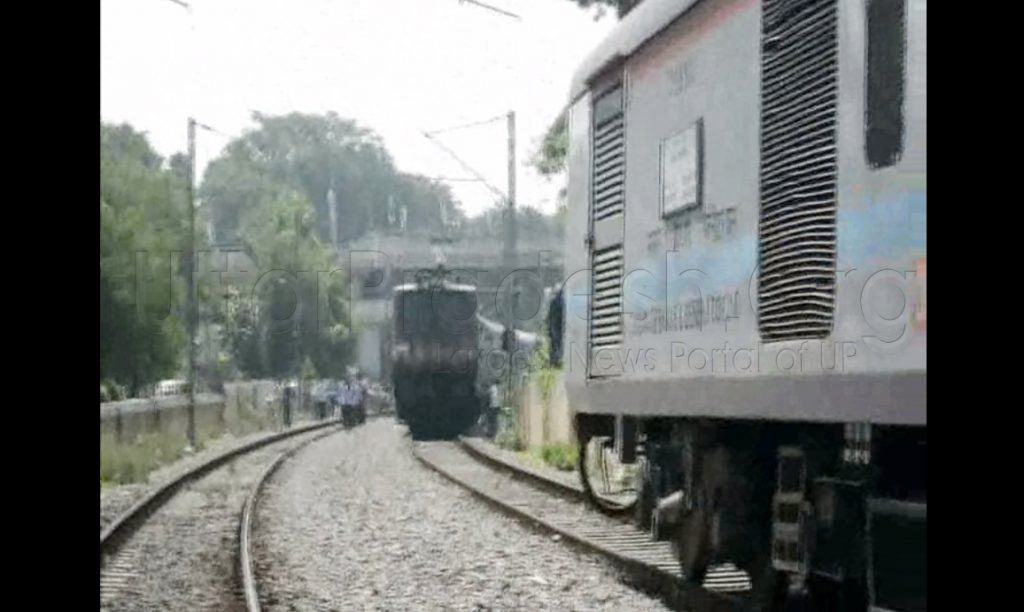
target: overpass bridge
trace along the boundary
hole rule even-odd
[[[478,287],[478,314],[492,321],[504,323],[507,309],[498,293],[513,285],[517,296],[513,306],[514,326],[519,330],[536,333],[541,332],[551,294],[563,282],[563,247],[560,239],[543,236],[520,236],[512,275],[505,272],[501,236],[462,237],[457,239],[424,235],[411,230],[370,233],[339,248],[334,254],[336,267],[346,272],[350,289],[350,302],[357,333],[357,362],[361,370],[374,377],[385,377],[386,357],[389,353],[391,291],[394,286],[415,281],[417,272],[443,265],[450,281]],[[199,255],[200,275],[215,273],[222,283],[244,287],[243,295],[248,296],[265,270],[260,270],[244,245],[217,245]],[[201,353],[206,360],[214,359],[219,346],[210,335],[218,336],[216,328],[200,334],[204,347]],[[212,299],[227,299],[217,287],[212,293]]]
[[[495,321],[505,322],[507,311],[499,295],[511,288],[515,295],[512,313],[515,328],[530,332],[541,332],[550,297],[563,280],[563,254],[561,240],[534,236],[520,236],[512,274],[506,272],[500,236],[465,237],[456,239],[419,235],[409,232],[370,233],[344,246],[337,254],[339,266],[349,272],[352,309],[358,328],[357,359],[360,369],[374,377],[386,376],[386,357],[390,352],[389,339],[391,291],[394,286],[414,282],[418,271],[444,266],[449,281],[477,286],[479,315]]]

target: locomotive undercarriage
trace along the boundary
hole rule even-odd
[[[419,439],[450,438],[464,432],[476,422],[480,413],[480,403],[474,388],[474,373],[467,375],[443,373],[410,373],[395,376],[396,415],[407,424],[413,437]]]
[[[867,426],[863,424],[821,424],[669,418],[636,418],[578,414],[576,420],[581,476],[589,499],[607,513],[632,512],[637,523],[651,532],[653,538],[671,541],[688,582],[701,584],[709,567],[730,563],[743,570],[753,583],[748,595],[757,609],[779,609],[797,602],[812,610],[866,610],[870,600],[882,609],[924,609],[925,459],[925,428]],[[612,503],[598,493],[601,487],[588,470],[587,449],[595,438],[606,439],[621,463],[637,465],[636,494],[630,504]]]

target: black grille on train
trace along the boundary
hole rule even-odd
[[[597,244],[593,242],[597,224],[602,224],[606,230],[618,225],[620,232],[625,210],[625,184],[624,99],[622,85],[617,85],[596,98],[593,106],[592,127],[591,242],[591,292],[589,308],[589,342],[590,376],[606,376],[618,374],[614,369],[603,370],[595,366],[595,355],[605,350],[614,350],[621,346],[623,338],[623,300],[624,252],[621,238],[612,243]]]
[[[834,308],[836,251],[837,119],[838,77],[837,0],[764,0],[762,26],[762,79],[761,112],[759,329],[763,338],[775,341],[826,337],[831,329]]]
[[[594,220],[600,220],[624,212],[624,119],[622,111],[622,89],[619,87],[604,95],[594,105],[592,184],[592,212]]]
[[[595,251],[593,257],[593,285],[591,294],[590,319],[590,339],[591,351],[616,347],[621,344],[623,323],[622,318],[622,289],[624,262],[622,245],[619,244],[608,248]]]

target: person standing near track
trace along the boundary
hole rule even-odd
[[[359,423],[363,422],[364,408],[363,404],[365,396],[362,381],[358,379],[355,379],[352,388],[353,397],[352,398],[352,403],[353,423]]]
[[[338,420],[344,423],[345,421],[345,414],[346,410],[345,407],[348,402],[348,381],[343,381],[338,386],[338,393],[336,394],[338,407]]]
[[[353,421],[355,390],[353,381],[346,381],[346,391],[343,404],[343,411],[344,415],[343,419],[346,426],[350,426]]]
[[[335,395],[336,413],[336,417],[340,421],[344,421],[345,411],[345,406],[347,401],[348,389],[347,381],[342,380],[339,384]]]
[[[501,405],[498,387],[494,382],[488,387],[488,407],[486,417],[486,435],[493,438],[497,432],[497,423]]]
[[[353,426],[356,422],[356,412],[358,400],[358,382],[353,379],[348,379],[345,384],[345,391],[343,395],[342,408],[342,421],[345,426]]]

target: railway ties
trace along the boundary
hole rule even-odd
[[[745,601],[739,594],[750,591],[750,582],[746,573],[728,563],[709,568],[701,589],[685,584],[678,559],[670,542],[652,540],[649,533],[624,520],[602,514],[586,505],[579,486],[562,482],[533,470],[522,469],[488,453],[477,441],[465,440],[460,442],[432,442],[414,444],[414,455],[424,464],[498,509],[558,537],[568,543],[605,557],[625,573],[627,580],[643,590],[660,596],[672,605],[694,610],[729,610],[746,608]]]
[[[239,513],[244,496],[258,479],[262,467],[335,430],[334,423],[317,423],[266,436],[227,451],[194,467],[156,490],[114,521],[101,534],[100,610],[176,608],[202,610],[238,609],[245,600],[245,590],[234,576],[233,568],[238,557]]]
[[[135,595],[135,583],[139,577],[137,569],[140,563],[141,549],[137,548],[129,548],[120,552],[109,563],[100,577],[100,600],[102,609],[119,598]]]
[[[559,520],[559,524],[574,524],[574,520],[579,522],[578,533],[596,542],[606,542],[610,547],[640,554],[641,559],[674,576],[683,578],[679,563],[670,543],[652,543],[648,532],[636,528],[628,517],[619,517],[627,528],[608,527],[603,523],[595,527],[593,521],[593,512],[587,505],[577,509],[575,513]],[[464,450],[477,459],[495,467],[500,471],[511,471],[518,478],[523,478],[557,494],[579,500],[586,499],[575,473],[568,474],[541,472],[512,462],[499,456],[491,446],[473,438],[464,438],[460,441]],[[708,567],[702,586],[709,591],[724,593],[741,593],[751,591],[752,584],[748,574],[730,562]]]

